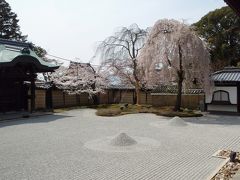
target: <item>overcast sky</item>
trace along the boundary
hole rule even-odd
[[[83,62],[88,62],[93,56],[96,43],[103,40],[107,37],[113,34],[114,30],[119,27],[124,26],[128,26],[135,22],[142,28],[151,27],[158,19],[169,18],[180,20],[185,19],[189,24],[197,21],[208,12],[226,5],[223,0],[37,0],[6,0],[11,6],[13,11],[17,14],[20,21],[19,24],[23,33],[28,35],[28,39],[37,45],[39,45],[47,50],[49,54],[69,59],[79,58]]]

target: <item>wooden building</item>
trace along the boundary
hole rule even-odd
[[[227,112],[231,112],[240,113],[240,68],[231,67],[227,67],[220,71],[215,72],[212,76],[212,80],[214,81],[214,87],[213,92],[207,95],[205,100],[207,109],[208,111]]]
[[[35,107],[35,87],[36,73],[47,72],[51,72],[59,66],[57,66],[46,62],[40,58],[34,53],[32,45],[28,43],[19,42],[1,39],[0,40],[0,112],[15,111],[34,111]]]

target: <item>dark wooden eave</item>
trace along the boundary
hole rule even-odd
[[[240,0],[224,0],[238,15],[239,17],[240,15]]]
[[[51,67],[44,65],[43,65],[34,57],[25,55],[21,55],[21,56],[16,57],[13,61],[4,63],[0,63],[0,69],[2,68],[6,68],[13,67],[19,64],[20,65],[26,66],[27,65],[31,65],[32,69],[34,73],[47,72],[52,72],[56,69],[60,67],[59,66],[55,66]]]

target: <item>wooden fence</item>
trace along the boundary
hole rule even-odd
[[[74,95],[69,95],[60,90],[53,90],[52,93],[52,107],[54,108],[58,108],[75,106],[79,106],[92,105],[93,103],[92,99],[90,98],[89,98],[88,94]],[[35,108],[38,109],[46,109],[46,101],[47,103],[46,96],[46,90],[42,89],[37,89],[35,93]]]
[[[89,98],[88,94],[73,95],[69,95],[60,90],[53,90],[52,93],[52,100],[51,100],[53,108],[58,108],[76,106],[80,106],[93,105],[93,99]],[[127,103],[133,104],[135,96],[135,92],[132,90],[108,90],[98,95],[99,104]],[[150,92],[140,92],[140,104],[147,104],[155,106],[174,106],[176,101],[176,94],[150,94]],[[182,107],[186,108],[195,109],[200,107],[200,102],[204,102],[204,94],[195,94],[187,95],[183,94],[182,97]],[[46,109],[47,96],[46,95],[46,90],[40,89],[36,90],[35,109]]]
[[[92,99],[89,98],[88,94],[72,95],[67,94],[64,92],[60,90],[53,90],[52,93],[52,100],[53,108],[67,107],[76,106],[92,105],[93,103]]]
[[[181,106],[185,108],[196,109],[200,108],[200,103],[202,102],[203,104],[204,100],[204,94],[183,94],[182,97]],[[152,97],[152,105],[155,106],[174,106],[176,101],[177,95],[175,94],[153,94]]]
[[[127,103],[132,104],[134,103],[134,99],[136,95],[135,94],[134,90],[117,90],[109,89],[111,90],[107,90],[106,92],[99,95],[99,103],[102,104],[110,104]],[[140,103],[143,104],[151,104],[152,102],[152,98],[149,92],[141,92],[140,95]]]

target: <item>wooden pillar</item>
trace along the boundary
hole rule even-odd
[[[115,101],[115,90],[113,88],[112,93],[112,98],[113,104],[117,103]]]
[[[119,103],[123,102],[122,101],[122,90],[120,88],[120,98]]]
[[[238,113],[240,113],[240,83],[237,83],[237,105]]]
[[[33,74],[31,78],[31,83],[30,87],[31,95],[31,108],[30,112],[32,113],[35,109],[35,77],[34,79],[35,75]]]
[[[49,109],[53,109],[53,99],[52,92],[53,88],[51,86],[50,88],[46,90],[46,108]]]
[[[133,91],[132,96],[133,103],[131,104],[135,104],[135,91]]]
[[[149,93],[145,92],[145,103],[148,104],[148,94]]]
[[[23,94],[22,92],[23,99],[23,103],[24,111],[28,111],[28,88],[26,84],[25,83],[24,85],[22,81],[23,86]]]
[[[77,106],[80,105],[80,95],[78,94],[76,94],[76,104]]]
[[[61,92],[63,93],[63,106],[66,107],[65,94],[65,92]]]

